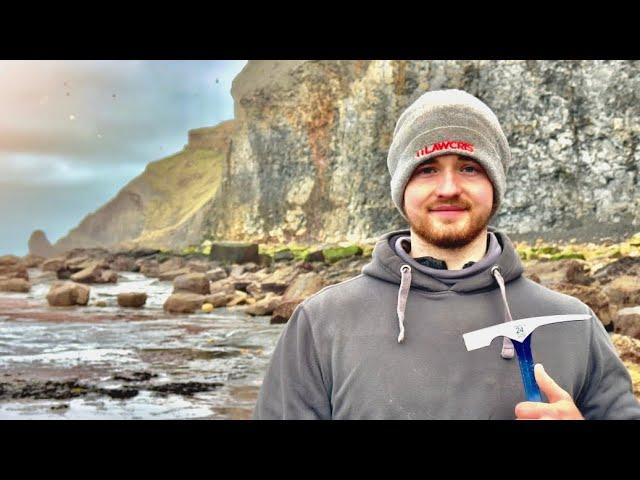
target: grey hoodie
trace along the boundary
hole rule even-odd
[[[591,320],[546,325],[533,332],[532,348],[534,358],[560,386],[570,393],[583,416],[588,419],[640,419],[640,404],[633,395],[630,377],[601,322],[590,308],[576,298],[548,289],[522,276],[523,266],[508,236],[489,226],[500,248],[488,248],[484,258],[470,267],[459,271],[442,271],[423,267],[395,250],[399,238],[410,235],[408,230],[389,232],[380,239],[374,248],[372,260],[357,277],[325,288],[299,305],[281,334],[265,375],[254,412],[254,419],[515,419],[515,404],[525,400],[518,364],[509,341],[495,339],[488,348],[466,351],[462,334],[512,319],[546,315],[571,314],[590,314]],[[449,277],[437,279],[443,273]]]

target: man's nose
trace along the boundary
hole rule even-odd
[[[455,196],[460,195],[461,191],[455,172],[445,170],[440,176],[438,184],[436,190],[436,195],[443,197]]]

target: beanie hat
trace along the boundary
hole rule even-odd
[[[440,90],[426,92],[407,108],[397,121],[387,159],[387,164],[391,179],[391,194],[393,202],[404,218],[408,220],[404,208],[404,194],[405,188],[416,167],[429,158],[446,154],[457,154],[470,157],[482,165],[493,185],[493,203],[491,218],[496,213],[503,199],[506,188],[506,176],[511,160],[511,155],[508,142],[496,116],[487,105],[474,96],[460,90]]]

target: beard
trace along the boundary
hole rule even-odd
[[[427,211],[426,214],[418,216],[410,216],[407,214],[410,226],[414,233],[420,237],[423,241],[443,249],[458,249],[466,246],[478,237],[484,230],[487,226],[490,218],[491,212],[477,214],[473,209],[469,209],[464,213],[464,217],[453,221],[435,219],[435,215]],[[469,208],[468,204],[464,207]]]

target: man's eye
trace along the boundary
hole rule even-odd
[[[471,169],[471,171],[475,172],[479,172],[479,171],[475,166],[469,165],[467,165],[463,167],[463,171],[465,169]]]
[[[432,167],[422,167],[424,168],[420,169],[420,173],[430,173],[429,170],[436,170]]]

